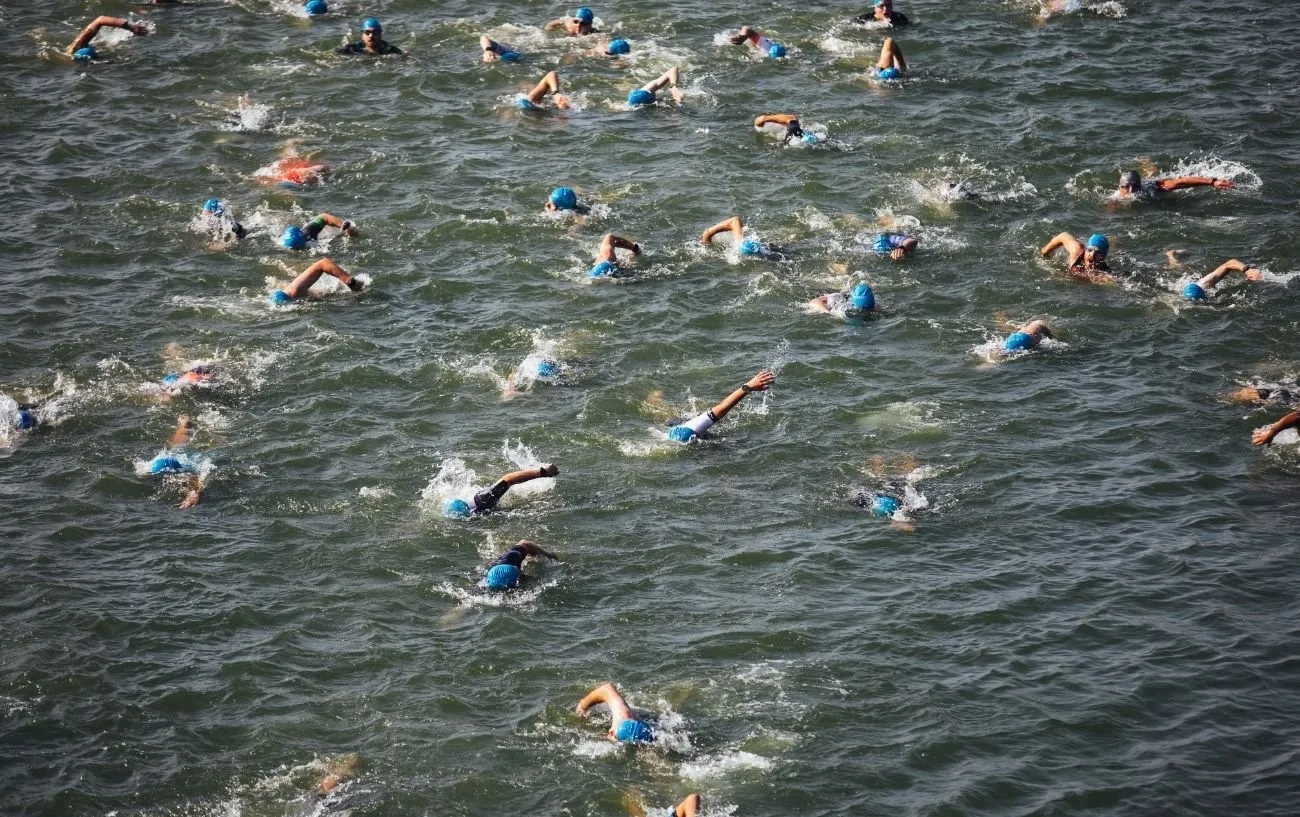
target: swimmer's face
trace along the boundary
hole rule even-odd
[[[362,33],[363,41],[369,46],[377,45],[381,41],[382,35],[382,27],[366,29]]]
[[[568,29],[570,33],[582,35],[590,34],[592,31],[592,23],[584,21],[578,18],[574,17],[569,19]]]
[[[1084,258],[1085,262],[1089,264],[1095,264],[1104,260],[1105,256],[1098,248],[1091,246],[1085,247]]]

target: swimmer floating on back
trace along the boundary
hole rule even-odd
[[[357,227],[353,222],[341,219],[327,212],[322,212],[301,227],[294,225],[287,227],[281,238],[281,245],[288,249],[296,250],[306,248],[310,242],[315,241],[326,226],[336,227],[346,236],[354,236],[358,234]]]
[[[763,243],[755,239],[745,239],[744,234],[744,225],[740,215],[734,215],[712,226],[704,231],[701,237],[701,243],[708,246],[714,237],[720,233],[729,232],[732,238],[732,244],[739,256],[765,259],[779,259],[783,255],[774,247]]]
[[[775,383],[775,374],[769,371],[761,371],[711,409],[684,422],[672,426],[668,432],[668,438],[673,441],[685,444],[698,437],[703,435],[715,424],[720,421],[749,394],[760,391],[765,391]]]
[[[583,36],[594,33],[601,33],[593,27],[595,14],[591,8],[582,7],[575,10],[574,14],[570,17],[561,18],[547,22],[543,26],[543,31],[552,31],[562,29],[567,36]]]
[[[785,128],[782,144],[789,144],[792,139],[797,140],[807,145],[816,145],[820,140],[817,134],[803,130],[797,116],[792,114],[765,114],[757,117],[754,121],[755,130],[766,131],[766,126],[770,124],[781,126]]]
[[[591,279],[617,278],[624,269],[619,263],[616,250],[623,249],[630,251],[635,256],[639,256],[642,252],[640,245],[625,238],[610,233],[604,236],[595,259],[595,264],[588,273]]]
[[[286,305],[298,300],[309,297],[309,290],[324,274],[334,277],[354,292],[362,292],[363,283],[350,275],[330,259],[326,258],[314,263],[282,289],[275,290],[270,297],[271,303],[276,306]]]
[[[351,43],[336,49],[334,53],[348,55],[403,55],[403,51],[382,38],[383,31],[381,22],[377,18],[369,17],[362,22],[362,40]]]
[[[853,22],[857,24],[866,24],[876,22],[886,22],[893,27],[901,27],[910,23],[909,18],[900,12],[894,11],[892,0],[875,0],[873,11],[855,17]]]
[[[623,697],[612,683],[605,683],[589,692],[577,705],[576,713],[585,718],[590,708],[603,703],[608,707],[611,715],[611,725],[607,733],[608,739],[619,742],[636,743],[649,743],[655,740],[654,732],[647,724],[636,718]]]
[[[882,46],[879,59],[871,74],[874,78],[882,80],[899,80],[907,70],[905,59],[901,47],[897,45],[892,37],[886,38]]]
[[[148,36],[151,30],[141,23],[132,22],[122,18],[100,15],[84,28],[66,49],[64,53],[78,61],[92,61],[98,57],[98,52],[90,43],[99,31],[105,27],[122,28],[137,36]]]
[[[1112,283],[1114,280],[1106,260],[1109,249],[1109,240],[1100,233],[1091,235],[1085,244],[1068,232],[1061,232],[1040,249],[1040,255],[1045,258],[1049,256],[1059,247],[1067,250],[1069,271],[1072,276],[1100,283]]]
[[[833,314],[843,318],[860,317],[879,311],[872,288],[864,281],[860,281],[850,290],[825,294],[811,300],[807,305],[808,310],[815,313]]]
[[[731,44],[736,45],[747,43],[753,47],[760,53],[774,59],[784,58],[787,54],[786,47],[767,38],[751,26],[745,25],[740,28],[738,32],[730,37]]]
[[[537,558],[544,557],[558,562],[558,557],[538,546],[529,539],[520,541],[499,558],[487,571],[484,580],[484,585],[489,591],[498,592],[515,589],[519,586],[522,574],[521,569],[526,558],[531,557]]]
[[[657,92],[667,86],[671,86],[671,96],[676,102],[681,103],[684,97],[679,87],[680,79],[680,67],[674,66],[660,76],[628,94],[627,103],[629,107],[638,107],[651,105],[657,102]]]
[[[1055,337],[1045,320],[1037,319],[1026,324],[1007,337],[1004,343],[1004,348],[1007,352],[1026,351],[1037,347],[1043,338],[1054,339]]]
[[[1153,200],[1161,197],[1164,193],[1185,188],[1204,186],[1211,186],[1217,189],[1230,189],[1235,187],[1233,180],[1200,176],[1188,176],[1148,180],[1143,180],[1138,170],[1129,170],[1121,173],[1119,186],[1114,195],[1119,198],[1141,200]]]
[[[494,62],[498,60],[510,62],[517,62],[523,58],[523,54],[511,45],[498,42],[483,34],[480,38],[480,47],[482,51],[482,61],[486,63]]]
[[[539,111],[544,110],[545,99],[548,95],[552,96],[555,107],[562,110],[569,108],[569,99],[561,91],[559,74],[553,70],[545,74],[532,90],[526,94],[518,94],[515,99],[516,106],[525,111]]]
[[[167,450],[152,459],[147,466],[151,475],[180,475],[185,488],[185,495],[178,507],[182,509],[191,508],[198,504],[201,493],[205,486],[206,475],[200,468],[201,462],[193,457],[185,450],[191,436],[190,419],[186,414],[178,418],[177,425],[167,443]]]
[[[1248,281],[1258,281],[1262,279],[1262,274],[1260,270],[1237,259],[1229,259],[1212,272],[1195,282],[1188,283],[1182,290],[1182,295],[1186,300],[1201,301],[1207,300],[1210,290],[1231,272],[1240,271]]]
[[[510,472],[503,476],[489,488],[476,492],[471,503],[459,498],[449,499],[444,506],[445,516],[456,518],[468,518],[475,514],[485,513],[492,510],[512,486],[538,479],[558,476],[558,467],[551,462],[540,466]]]

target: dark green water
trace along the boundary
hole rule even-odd
[[[606,26],[633,41],[633,59],[619,67],[535,30],[566,8],[539,3],[463,6],[403,0],[303,21],[289,3],[205,3],[148,12],[156,35],[108,46],[109,63],[74,67],[48,54],[97,13],[127,13],[129,5],[8,3],[0,11],[4,232],[0,242],[0,392],[19,399],[56,393],[41,431],[7,438],[0,456],[0,813],[29,815],[618,815],[701,791],[708,815],[1293,815],[1300,790],[1295,535],[1300,473],[1295,444],[1253,449],[1249,433],[1288,409],[1224,403],[1229,389],[1297,379],[1297,118],[1300,27],[1288,3],[1127,2],[1035,23],[1035,5],[918,0],[901,6],[918,24],[898,32],[913,78],[889,88],[863,80],[883,34],[842,25],[866,7],[666,3],[595,7]],[[195,417],[194,449],[216,466],[201,505],[180,512],[178,488],[137,475],[183,412]],[[661,726],[659,749],[619,749],[571,711],[586,690],[609,679]],[[563,472],[554,483],[511,492],[504,512],[468,523],[441,518],[447,486],[482,485],[519,464],[554,460]],[[740,406],[712,442],[683,449],[662,440],[665,415],[703,409],[764,366],[777,370],[777,388]],[[1108,233],[1115,265],[1135,274],[1120,287],[1078,284],[1034,251],[1058,231]],[[1148,160],[1164,172],[1232,176],[1235,191],[1190,191],[1138,208],[1106,202],[1119,170]],[[273,311],[264,294],[323,254],[372,281],[368,293]],[[850,502],[874,456],[915,462],[907,533]],[[530,568],[531,588],[504,601],[470,592],[497,554],[526,535],[564,559]],[[742,262],[697,244],[702,229],[733,213],[794,253],[787,263]],[[804,312],[804,301],[843,285],[846,268],[871,281],[888,315],[860,326]],[[326,183],[291,192],[256,180],[290,139],[335,167]],[[295,255],[271,237],[321,209],[359,222],[363,234]],[[604,231],[633,237],[647,249],[633,278],[594,287],[584,277]],[[520,119],[507,99],[557,65],[576,104],[568,116]],[[752,132],[754,115],[788,111],[828,130],[836,148],[788,149]],[[1207,306],[1187,306],[1177,290],[1231,256],[1269,270],[1258,286],[1233,278]],[[408,60],[345,60],[330,53],[372,11]],[[629,113],[625,93],[678,61],[686,72],[687,104]],[[149,384],[189,363],[214,360],[226,371],[223,389],[161,401]],[[1046,317],[1062,342],[1015,360],[990,355],[1005,325]],[[259,234],[220,250],[191,220],[214,194]],[[887,215],[916,226],[921,251],[900,265],[878,259],[865,246]],[[563,358],[567,380],[500,399],[505,375],[539,352]],[[793,47],[779,64],[715,42],[744,22]],[[565,183],[599,206],[583,224],[542,216],[547,191]],[[475,37],[486,29],[529,52],[521,65],[480,65]],[[327,767],[354,752],[361,772],[321,802],[310,794]],[[933,189],[957,177],[986,192],[984,201],[945,203]],[[1167,248],[1185,249],[1182,270],[1165,268]]]

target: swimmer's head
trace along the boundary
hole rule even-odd
[[[740,255],[749,256],[756,256],[762,254],[762,246],[760,242],[752,239],[746,239],[741,241],[738,247],[738,251]]]
[[[283,290],[276,289],[270,296],[270,301],[273,306],[284,306],[292,303],[295,299]]]
[[[1134,170],[1129,170],[1122,173],[1120,177],[1120,188],[1130,192],[1134,192],[1138,190],[1141,184],[1142,179],[1138,171]]]
[[[820,141],[815,133],[809,132],[805,132],[800,136],[801,140],[805,145],[812,146],[816,145]]]
[[[552,190],[548,199],[555,209],[560,210],[571,210],[576,209],[578,203],[576,194],[571,188],[565,187],[560,187]]]
[[[284,247],[295,250],[303,248],[307,246],[309,240],[305,232],[299,227],[295,225],[288,226],[282,235],[281,242]]]
[[[627,98],[627,103],[631,106],[640,106],[653,104],[655,101],[655,97],[653,93],[644,89],[637,89],[630,92]]]
[[[883,517],[891,516],[896,513],[902,507],[902,503],[894,497],[882,494],[875,497],[872,502],[871,507],[871,512],[874,516]]]
[[[181,374],[172,373],[164,376],[161,382],[166,387],[171,388],[177,386],[181,380]]]
[[[593,10],[587,7],[580,7],[574,11],[574,18],[582,24],[591,25],[594,20],[594,14]]]
[[[26,431],[33,429],[36,424],[36,418],[34,413],[28,409],[20,409],[17,413],[15,421],[15,426],[17,430]]]
[[[611,277],[618,269],[616,265],[609,261],[601,261],[590,270],[589,276],[593,278]]]
[[[1196,300],[1198,301],[1207,299],[1207,294],[1204,288],[1197,282],[1189,282],[1182,290],[1183,297],[1189,300]]]
[[[696,436],[696,432],[692,429],[686,426],[679,425],[670,429],[668,433],[668,438],[673,441],[681,443],[688,443]]]
[[[363,21],[362,28],[362,33],[375,32],[377,35],[382,34],[382,24],[377,18],[369,17]]]
[[[768,50],[768,57],[774,59],[784,58],[786,55],[786,47],[778,43],[773,43]]]
[[[308,15],[315,16],[326,14],[328,11],[326,0],[309,0],[304,6],[304,10]]]
[[[861,312],[869,311],[874,309],[875,303],[874,293],[870,286],[864,282],[859,282],[854,288],[851,293],[849,301],[851,307],[855,310]]]
[[[469,518],[472,514],[472,508],[468,502],[459,498],[455,498],[446,502],[444,508],[444,513],[447,517],[454,518]]]
[[[161,455],[156,457],[150,462],[149,469],[151,474],[156,475],[166,473],[178,473],[186,470],[182,462],[174,456]]]
[[[630,53],[630,44],[627,40],[619,38],[610,42],[607,49],[607,53],[612,56],[623,55]]]
[[[546,379],[558,377],[560,372],[559,365],[553,361],[547,360],[542,360],[537,363],[536,368],[536,377]]]
[[[220,200],[216,198],[211,198],[206,201],[203,208],[205,212],[220,216],[224,214],[225,210],[224,206]]]
[[[1109,242],[1105,235],[1097,233],[1090,236],[1087,242],[1086,247],[1094,250],[1103,257],[1108,256],[1109,246]]]
[[[518,567],[506,564],[498,564],[488,570],[484,580],[486,588],[491,591],[503,591],[518,587],[521,573]]]
[[[97,58],[97,52],[92,46],[84,46],[76,50],[72,55],[74,60],[81,61],[91,61]]]
[[[1032,349],[1034,345],[1034,337],[1027,333],[1018,331],[1012,334],[1005,340],[1004,345],[1005,350],[1009,352],[1022,351],[1026,351]]]
[[[615,739],[621,742],[653,742],[655,738],[652,729],[640,720],[629,719],[621,722],[615,733]]]

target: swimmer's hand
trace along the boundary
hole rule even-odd
[[[1217,189],[1228,189],[1235,188],[1235,182],[1229,179],[1216,178],[1212,180],[1212,186]]]
[[[1271,426],[1268,428],[1255,430],[1252,434],[1252,443],[1257,446],[1270,446],[1275,434]]]
[[[1250,281],[1260,281],[1263,277],[1262,271],[1254,267],[1245,267],[1242,271],[1243,275]]]
[[[364,286],[363,283],[354,277],[349,279],[347,283],[349,289],[354,292],[361,292]]]
[[[149,35],[150,31],[148,27],[140,23],[129,22],[122,27],[137,36],[145,37]]]
[[[200,497],[200,491],[196,490],[190,490],[182,501],[178,507],[181,509],[189,509],[194,507],[198,504]]]
[[[890,258],[895,261],[900,260],[905,256],[905,250],[901,247],[893,249],[890,253]]]
[[[563,110],[568,109],[570,105],[570,101],[568,96],[563,94],[554,94],[553,97],[554,102],[557,108]]]
[[[643,252],[639,244],[634,242],[632,245],[631,252],[632,250],[633,254],[638,256]]]
[[[678,103],[682,103],[684,100],[684,95],[680,89],[674,86],[671,90],[671,94],[674,100]]]
[[[558,467],[553,463],[547,463],[540,466],[540,472],[543,477],[554,477],[558,475]]]
[[[775,383],[775,376],[773,372],[765,370],[761,371],[748,381],[745,385],[749,391],[765,391]]]

